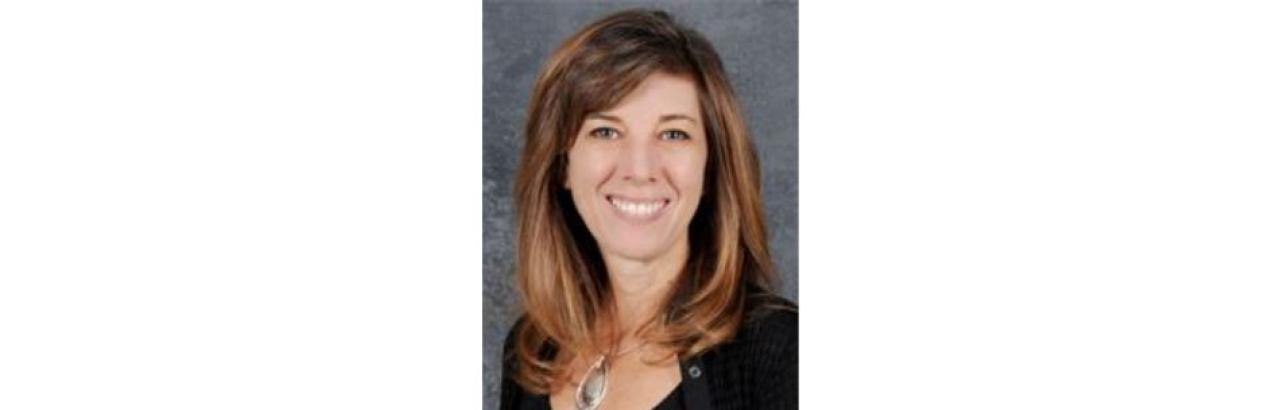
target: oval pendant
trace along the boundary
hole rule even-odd
[[[607,387],[608,365],[603,354],[587,371],[577,390],[576,398],[577,410],[594,410],[598,408],[604,397]]]

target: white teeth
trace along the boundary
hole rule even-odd
[[[662,208],[664,204],[664,201],[658,201],[642,203],[624,201],[613,197],[610,202],[617,208],[627,214],[640,217],[648,216],[656,212]]]

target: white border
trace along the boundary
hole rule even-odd
[[[479,408],[481,399],[480,162],[481,7],[475,3],[270,1],[193,3],[115,2],[7,3],[0,7],[0,237],[0,408],[253,409],[308,408]]]
[[[916,409],[1280,408],[1280,207],[1280,24],[1276,7],[1269,2],[910,2],[802,3],[800,32],[801,294],[801,402],[803,408]]]

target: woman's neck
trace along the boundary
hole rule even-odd
[[[608,271],[615,304],[615,330],[621,332],[615,340],[620,342],[629,338],[643,322],[661,311],[661,302],[678,279],[688,251],[686,240],[681,240],[669,251],[650,260],[638,260],[605,255],[605,263]]]

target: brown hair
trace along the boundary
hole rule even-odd
[[[514,189],[518,221],[516,274],[525,314],[514,330],[510,351],[516,362],[513,378],[530,392],[547,394],[568,374],[568,364],[578,352],[599,351],[593,325],[613,312],[608,278],[597,244],[584,225],[564,184],[568,154],[586,114],[611,108],[653,72],[661,71],[690,77],[697,84],[708,149],[703,196],[688,229],[690,252],[676,284],[666,296],[661,313],[642,324],[640,336],[677,353],[682,358],[693,356],[732,338],[744,319],[749,289],[772,289],[773,275],[762,202],[760,168],[742,113],[718,55],[703,35],[676,23],[663,11],[627,10],[604,17],[580,30],[552,54],[537,78],[528,108],[523,152]]]

